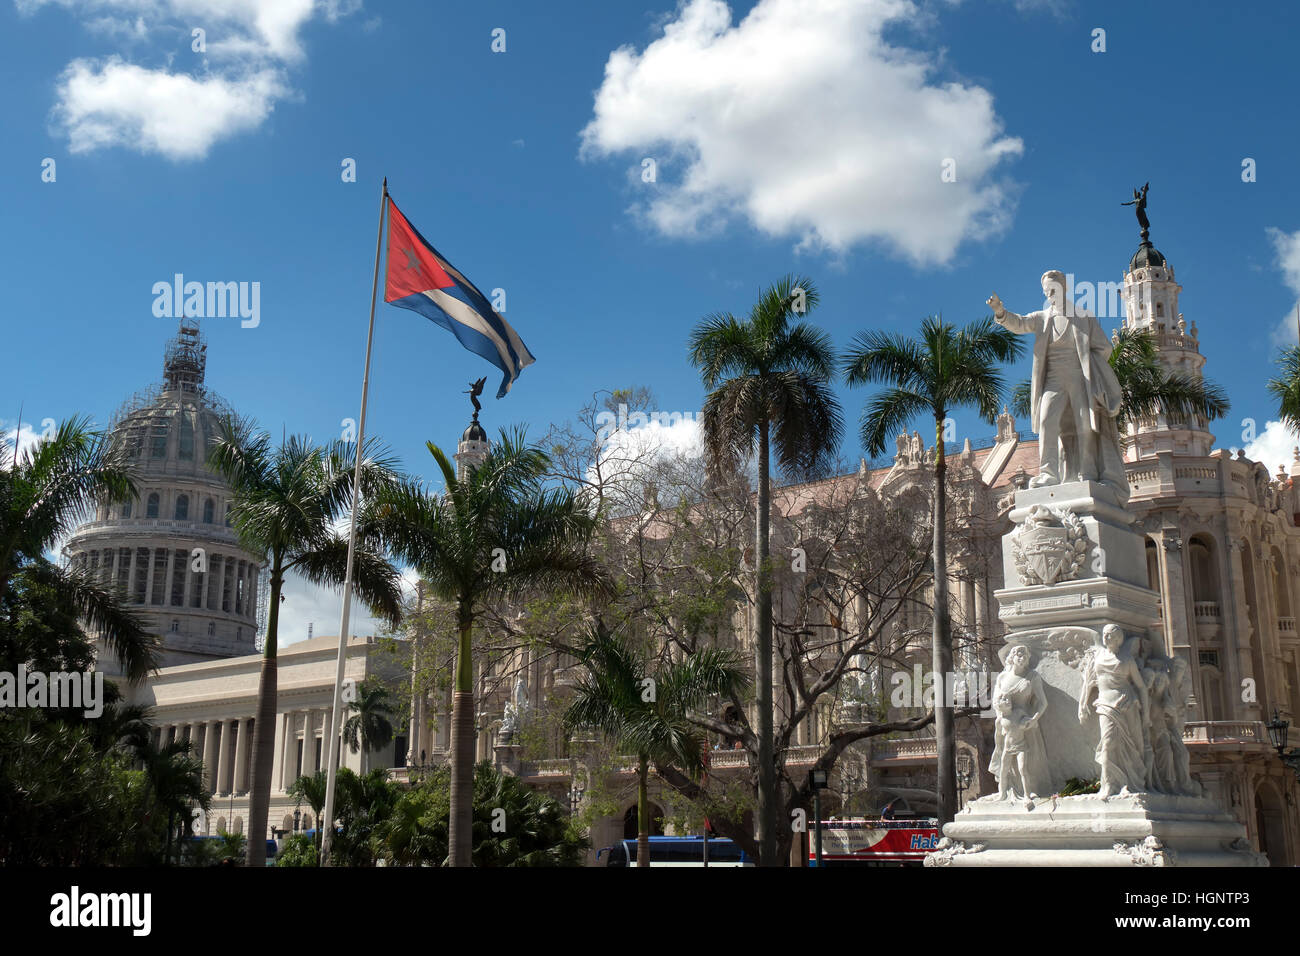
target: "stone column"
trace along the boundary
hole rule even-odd
[[[235,721],[231,720],[220,721],[221,730],[215,787],[213,793],[229,794],[232,788],[231,777],[231,761],[233,756],[232,735],[234,731]]]
[[[405,763],[409,767],[419,764],[419,729],[423,707],[422,694],[418,691],[419,639],[416,635],[413,640],[411,674],[411,715],[408,742],[408,750]]]
[[[171,593],[173,584],[174,574],[175,550],[169,547],[166,550],[166,555],[165,576],[163,588],[161,605],[164,607],[172,607]]]
[[[274,757],[272,777],[272,790],[277,791],[283,791],[285,787],[287,745],[286,740],[290,735],[291,726],[291,711],[276,714]]]
[[[150,605],[152,601],[154,582],[154,569],[155,565],[154,554],[154,548],[146,548],[146,586],[143,604]]]
[[[204,737],[202,756],[204,771],[204,779],[210,791],[215,793],[217,788],[217,773],[218,769],[217,750],[217,736],[219,721],[207,721]]]
[[[188,608],[192,603],[192,589],[194,572],[193,567],[192,548],[185,549],[185,568],[181,607]]]
[[[250,622],[256,624],[257,602],[258,568],[256,564],[250,562],[248,569],[248,584],[247,615]]]
[[[241,794],[248,791],[248,762],[250,758],[250,751],[249,744],[253,723],[252,719],[244,719],[237,722],[238,727],[236,741],[234,774],[232,782],[232,793]],[[273,769],[272,782],[272,789],[278,789],[275,783],[276,777]],[[280,738],[279,734],[280,722],[277,717],[277,744]],[[275,762],[278,766],[278,757]]]
[[[954,670],[965,671],[971,662],[977,658],[978,650],[969,643],[978,639],[976,604],[976,587],[974,578],[967,574],[960,579],[961,609],[966,632],[965,645],[959,658],[954,661]]]
[[[134,601],[135,574],[135,562],[136,548],[132,547],[128,549],[126,595],[125,599],[128,604]]]
[[[1221,619],[1223,623],[1223,654],[1221,662],[1225,711],[1224,719],[1254,719],[1255,714],[1243,713],[1240,699],[1241,679],[1250,675],[1249,643],[1251,635],[1240,556],[1241,543],[1230,526],[1226,530],[1227,536],[1220,551],[1221,607]],[[1243,659],[1241,649],[1244,643],[1245,650]]]
[[[218,554],[210,554],[208,564],[208,571],[205,578],[204,587],[205,592],[204,603],[207,610],[214,611],[219,610],[219,586],[223,557]]]
[[[303,762],[301,773],[305,776],[311,776],[316,772],[317,750],[316,737],[317,713],[316,709],[309,709],[305,711],[304,729]]]

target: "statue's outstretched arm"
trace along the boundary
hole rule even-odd
[[[1043,324],[1042,319],[1043,313],[1039,312],[1022,315],[1007,310],[1000,315],[995,315],[995,321],[1012,332],[1019,334],[1035,334],[1041,331]]]

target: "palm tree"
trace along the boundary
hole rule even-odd
[[[143,679],[157,664],[157,641],[146,632],[140,620],[122,604],[115,591],[89,574],[56,565],[46,555],[100,504],[127,500],[136,493],[124,454],[106,435],[92,430],[87,418],[74,418],[64,421],[53,435],[20,454],[15,446],[12,462],[0,462],[0,603],[13,612],[23,593],[40,592],[44,607],[61,606],[74,610],[89,630],[106,643],[120,660],[125,676],[133,682]],[[11,652],[21,660],[30,660],[40,649],[20,646],[20,636],[6,614],[0,621],[0,652]]]
[[[782,472],[790,476],[808,475],[826,467],[838,446],[842,425],[840,406],[829,388],[834,369],[834,351],[825,332],[797,318],[818,304],[818,294],[810,279],[788,275],[763,292],[743,321],[726,312],[706,316],[691,333],[690,356],[709,392],[701,415],[704,439],[714,476],[733,475],[743,460],[755,458],[757,466],[755,573],[757,622],[755,646],[756,703],[758,722],[758,753],[757,834],[761,866],[780,865],[776,857],[777,781],[773,738],[772,621],[771,570],[769,565],[770,463],[773,453]]]
[[[583,509],[571,491],[544,487],[549,458],[540,448],[527,444],[522,429],[510,434],[503,430],[499,441],[479,466],[470,466],[461,476],[443,451],[431,442],[427,446],[444,478],[445,492],[437,495],[420,483],[406,482],[380,491],[365,523],[368,534],[375,534],[395,554],[417,569],[433,594],[456,609],[458,642],[453,699],[450,865],[471,866],[474,745],[473,667],[471,637],[477,616],[488,603],[539,588],[553,588],[579,593],[605,589],[607,576],[585,548],[596,519]]]
[[[1300,431],[1300,347],[1288,346],[1281,351],[1277,360],[1280,375],[1270,380],[1267,385],[1268,392],[1279,402],[1279,417],[1284,424],[1294,431]]]
[[[1171,370],[1161,363],[1156,339],[1150,330],[1125,328],[1118,331],[1109,360],[1121,387],[1122,401],[1115,421],[1120,436],[1126,434],[1129,425],[1158,414],[1181,418],[1196,415],[1208,421],[1223,417],[1231,405],[1221,386],[1181,371]],[[1011,392],[1011,413],[1021,417],[1032,417],[1030,382],[1019,382]],[[1283,393],[1275,389],[1278,379],[1268,385],[1274,395],[1282,399]]]
[[[226,418],[209,454],[209,466],[225,478],[234,493],[230,519],[245,550],[261,555],[269,566],[269,611],[259,683],[253,746],[253,781],[250,797],[247,866],[264,866],[277,706],[277,660],[279,607],[286,574],[294,571],[313,584],[339,586],[345,583],[348,539],[335,530],[350,504],[356,445],[338,441],[328,448],[311,444],[307,439],[292,435],[274,450],[266,433],[256,433],[248,419]],[[368,541],[360,539],[354,556],[353,587],[358,598],[378,615],[395,624],[401,616],[401,598],[398,572]],[[363,498],[398,480],[387,459],[368,443],[361,469],[361,494]]]
[[[695,777],[704,768],[701,752],[705,745],[699,727],[691,722],[688,713],[701,707],[711,695],[731,696],[748,684],[749,679],[736,655],[706,647],[678,662],[668,661],[652,671],[652,663],[637,653],[629,641],[607,630],[599,618],[579,657],[587,670],[563,718],[569,731],[584,727],[598,728],[637,756],[638,866],[649,866],[648,764],[672,765]]]
[[[286,795],[300,804],[305,801],[311,808],[316,832],[315,845],[319,846],[324,824],[321,818],[326,798],[327,776],[326,771],[317,771],[311,775],[301,775],[294,780],[286,790]]]
[[[999,365],[1016,359],[1023,349],[1015,334],[996,325],[990,316],[958,329],[934,315],[923,320],[919,340],[875,330],[858,334],[842,359],[847,385],[881,383],[890,386],[867,403],[860,420],[861,441],[871,456],[882,455],[889,437],[905,429],[910,420],[924,414],[934,419],[935,445],[933,528],[934,601],[932,640],[932,667],[937,681],[952,671],[952,642],[946,555],[946,457],[944,445],[944,424],[950,412],[962,407],[973,407],[990,422],[996,416],[1003,387]],[[952,705],[940,694],[935,702],[939,812],[940,825],[952,821],[956,806],[954,718]]]
[[[362,746],[368,752],[384,747],[394,739],[394,728],[389,718],[393,715],[391,697],[387,689],[381,686],[363,684],[358,689],[358,699],[348,705],[350,713],[342,728],[343,741],[355,754]]]

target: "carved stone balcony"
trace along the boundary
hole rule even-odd
[[[1187,723],[1184,727],[1183,738],[1189,749],[1200,752],[1215,750],[1225,750],[1241,752],[1272,752],[1273,748],[1264,724],[1259,721],[1200,721]]]
[[[1213,624],[1218,624],[1221,617],[1220,603],[1216,601],[1196,601],[1193,605],[1194,615],[1198,623]]]
[[[937,743],[934,737],[916,737],[890,740],[876,740],[872,742],[870,761],[871,766],[894,766],[929,763],[937,760]]]

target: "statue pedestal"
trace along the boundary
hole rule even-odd
[[[925,857],[925,866],[1094,866],[1117,867],[1148,866],[1268,866],[1267,858],[1252,850],[1239,823],[1213,801],[1199,797],[1147,793],[1103,798],[1095,795],[1048,798],[1032,803],[987,797],[971,802],[946,828],[938,849]]]
[[[1059,792],[1070,778],[1095,779],[1100,772],[1094,755],[1101,730],[1095,714],[1081,724],[1077,712],[1084,679],[1080,669],[1087,651],[1107,625],[1117,625],[1129,635],[1154,635],[1159,641],[1159,596],[1148,588],[1144,537],[1130,528],[1134,517],[1119,507],[1113,492],[1097,482],[1083,481],[1018,491],[1010,517],[1017,526],[1003,538],[1004,578],[1008,586],[996,592],[1000,618],[1008,627],[1007,641],[1028,644],[1049,703],[1039,725],[1047,743],[1051,793]],[[1034,528],[1036,508],[1038,518],[1051,517]]]
[[[518,777],[522,764],[522,747],[509,743],[494,745],[494,766],[501,772]]]
[[[1107,626],[1119,627],[1127,639],[1120,653],[1170,673],[1160,624],[1158,595],[1148,588],[1144,537],[1130,528],[1133,520],[1110,489],[1095,482],[1083,481],[1018,491],[1011,516],[1017,527],[1002,539],[1006,588],[996,592],[1001,620],[1008,626],[1007,643],[1025,645],[1047,703],[1039,720],[1046,792],[1032,800],[985,797],[971,803],[945,829],[940,848],[926,857],[926,866],[1019,866],[1264,865],[1264,858],[1250,850],[1243,827],[1215,801],[1202,797],[1156,792],[1055,797],[1071,778],[1096,781],[1102,771],[1096,758],[1102,729],[1094,707],[1083,722],[1078,716],[1087,667]],[[1181,721],[1167,732],[1182,737]]]

